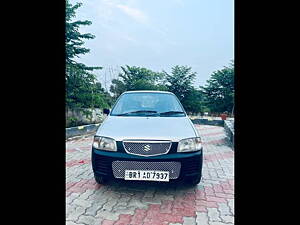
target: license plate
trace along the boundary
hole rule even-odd
[[[146,170],[148,171],[142,170],[125,170],[125,175],[124,179],[127,180],[131,180],[150,181],[160,181],[169,182],[169,171],[158,171]]]

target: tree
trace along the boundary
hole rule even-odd
[[[169,91],[173,93],[178,97],[180,101],[184,99],[191,90],[193,90],[193,83],[196,76],[196,72],[191,72],[191,67],[177,65],[173,67],[172,68],[171,74],[168,74],[168,73],[164,71],[166,83],[166,85]]]
[[[94,86],[94,91],[95,105],[96,106],[99,108],[108,108],[112,106],[113,100],[110,94],[106,91],[105,90],[102,86],[100,82],[96,82]]]
[[[113,79],[112,82],[112,84],[110,88],[110,92],[113,93],[114,97],[114,99],[118,98],[123,92],[127,90],[126,87],[126,86],[122,80],[120,79]]]
[[[190,113],[196,114],[197,113],[203,113],[204,109],[203,99],[203,95],[201,91],[194,88],[192,89],[191,89],[183,100],[182,103],[183,104],[186,111]]]
[[[233,108],[234,100],[234,66],[232,62],[229,66],[230,67],[225,67],[221,70],[214,72],[213,73],[207,83],[204,87],[201,87],[203,93],[205,97],[205,103],[209,109],[213,112],[219,113],[227,111],[227,112],[231,112]]]
[[[70,108],[86,108],[91,106],[89,105],[93,102],[92,100],[93,90],[93,86],[95,82],[95,75],[89,73],[80,66],[79,66],[75,64],[68,65],[67,63],[66,68],[66,105]]]
[[[80,26],[84,26],[91,25],[92,22],[87,20],[83,21],[77,20],[79,21],[72,21],[73,17],[74,19],[76,15],[76,11],[81,5],[82,7],[82,3],[77,3],[73,5],[67,0],[66,1],[66,33],[65,39],[66,53],[66,64],[69,65],[75,64],[82,67],[83,69],[90,70],[96,69],[101,67],[88,67],[84,64],[75,62],[74,59],[75,57],[79,57],[79,55],[85,54],[90,52],[90,49],[83,47],[84,43],[84,39],[93,39],[96,37],[95,36],[89,33],[82,34],[78,31]]]
[[[112,80],[112,84],[110,88],[110,91],[114,94],[114,98],[116,98],[125,91],[138,90],[166,90],[166,89],[161,83],[163,79],[163,74],[144,68],[141,67],[131,66],[126,65],[125,67],[121,67],[122,71],[119,75],[118,79],[114,79]]]
[[[192,67],[182,66],[177,65],[172,68],[171,74],[168,74],[168,73],[164,71],[165,77],[165,82],[167,87],[169,91],[175,94],[181,102],[187,112],[195,113],[202,112],[202,105],[201,107],[202,101],[202,93],[194,88],[193,84],[196,77],[196,72],[192,72]]]
[[[66,102],[67,108],[88,108],[96,106],[99,107],[103,107],[108,105],[107,93],[105,94],[103,89],[99,89],[99,84],[95,83],[97,82],[96,76],[92,72],[93,70],[98,69],[102,69],[102,67],[94,67],[86,66],[85,64],[76,62],[75,58],[81,55],[89,53],[90,49],[84,47],[84,40],[87,40],[95,38],[95,36],[89,33],[83,34],[79,32],[79,27],[84,26],[91,25],[91,21],[86,20],[84,21],[72,21],[76,15],[76,11],[83,3],[77,3],[73,5],[67,0],[66,3],[66,37],[65,41],[66,49]]]

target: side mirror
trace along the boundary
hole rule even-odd
[[[103,114],[104,114],[108,115],[110,112],[110,110],[108,109],[103,109]]]

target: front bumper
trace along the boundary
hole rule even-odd
[[[121,161],[152,162],[168,162],[179,162],[181,165],[178,178],[177,176],[175,180],[183,180],[183,179],[201,175],[202,169],[203,157],[202,150],[200,151],[189,153],[174,153],[156,156],[148,157],[138,156],[129,154],[122,152],[113,152],[103,151],[92,148],[92,165],[95,175],[108,177],[109,178],[116,178],[113,172],[112,165],[114,161]]]

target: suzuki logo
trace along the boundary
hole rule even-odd
[[[143,150],[147,152],[151,150],[151,146],[148,144],[146,145],[144,145],[144,149]]]

